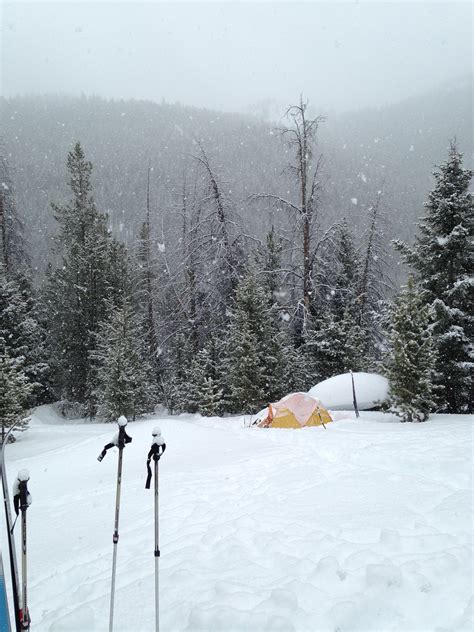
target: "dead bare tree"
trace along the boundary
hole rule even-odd
[[[291,106],[286,113],[289,124],[278,131],[293,154],[293,158],[288,166],[288,170],[295,178],[298,189],[298,201],[294,202],[272,194],[259,194],[251,196],[251,199],[268,199],[279,208],[285,208],[294,215],[296,221],[294,227],[297,234],[297,250],[302,259],[293,274],[300,279],[302,295],[301,300],[304,321],[309,310],[314,290],[313,270],[321,245],[314,235],[318,208],[318,198],[320,190],[320,176],[322,161],[321,154],[314,160],[314,150],[318,128],[324,118],[320,116],[309,118],[307,111],[307,103],[301,97],[298,105]]]
[[[232,210],[232,202],[224,193],[224,185],[222,179],[218,177],[215,169],[211,164],[209,157],[200,141],[196,141],[199,147],[199,154],[193,156],[196,162],[203,167],[206,188],[206,193],[200,201],[200,206],[203,211],[201,223],[207,226],[207,234],[201,232],[204,249],[208,245],[208,252],[213,265],[213,274],[220,299],[221,306],[226,310],[237,284],[242,268],[242,260],[239,242],[241,235],[236,215]]]

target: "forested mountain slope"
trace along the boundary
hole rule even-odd
[[[198,141],[204,147],[216,172],[225,184],[226,194],[245,231],[261,237],[268,228],[270,217],[277,226],[287,224],[286,214],[260,205],[250,205],[246,196],[256,192],[271,192],[290,199],[295,195],[294,184],[285,168],[289,157],[277,130],[281,122],[268,122],[246,115],[222,113],[173,104],[138,101],[109,101],[98,97],[34,96],[0,100],[2,149],[9,162],[14,182],[17,206],[26,223],[26,236],[30,243],[34,265],[42,273],[55,228],[50,203],[63,201],[67,193],[66,157],[74,142],[80,141],[94,166],[93,179],[95,199],[100,209],[110,213],[112,229],[128,243],[134,239],[145,211],[148,164],[153,167],[151,182],[151,205],[156,223],[169,243],[178,237],[179,210],[184,178],[190,191],[199,171],[193,156],[199,153]],[[443,160],[449,139],[457,135],[460,147],[468,156],[472,147],[471,115],[472,111],[471,81],[467,79],[441,88],[435,92],[382,108],[326,117],[319,134],[323,163],[320,220],[323,227],[345,214],[356,227],[362,228],[366,210],[379,190],[384,190],[383,207],[389,219],[387,239],[397,236],[408,240],[413,234],[413,224],[423,212],[422,206],[430,186],[433,166]]]

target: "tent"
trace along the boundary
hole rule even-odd
[[[319,400],[306,393],[297,392],[286,396],[276,403],[269,404],[268,408],[261,412],[259,415],[258,427],[269,428],[300,428],[310,426],[315,426],[324,425],[332,421],[331,416]]]

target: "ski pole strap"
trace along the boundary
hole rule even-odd
[[[12,535],[18,518],[18,513],[17,511],[17,515],[10,530],[10,532]]]
[[[147,478],[145,488],[149,490],[152,476],[152,471],[150,466],[150,462],[152,458],[155,462],[159,461],[166,448],[166,444],[164,442],[160,444],[153,443],[148,453],[147,458]]]
[[[152,472],[150,464],[150,459],[148,459],[147,462],[147,476],[145,488],[148,489],[150,488],[151,480],[152,476]]]
[[[14,503],[14,507],[17,518],[19,514],[20,500],[20,494],[18,493],[14,495],[14,500],[13,498]]]
[[[106,444],[103,449],[99,456],[97,458],[99,462],[102,461],[106,454],[108,450],[116,446],[115,445],[113,442],[109,442],[111,443]]]

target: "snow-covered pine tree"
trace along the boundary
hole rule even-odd
[[[178,412],[196,412],[197,408],[193,391],[191,377],[191,371],[194,355],[194,346],[190,336],[187,336],[183,333],[178,333],[173,340],[162,357],[162,373],[160,386],[161,386],[163,401],[171,413]]]
[[[386,248],[386,239],[384,230],[387,220],[381,205],[383,191],[379,191],[374,203],[367,210],[367,227],[364,234],[360,257],[361,262],[357,292],[357,323],[364,330],[365,346],[365,356],[374,365],[380,356],[379,350],[382,337],[378,324],[377,314],[380,310],[380,306],[386,298],[392,288],[392,284],[389,273],[389,254]]]
[[[159,372],[156,296],[157,292],[158,264],[156,254],[156,242],[153,238],[153,228],[151,218],[150,179],[153,167],[149,166],[147,173],[146,202],[146,210],[145,219],[140,229],[134,262],[134,274],[136,281],[135,301],[138,309],[142,314],[150,361],[157,379]]]
[[[75,402],[85,405],[87,414],[92,418],[95,413],[95,404],[92,396],[91,379],[91,354],[95,348],[96,338],[100,323],[107,317],[107,301],[120,292],[114,285],[116,260],[120,250],[109,234],[106,215],[99,213],[91,195],[91,180],[92,164],[86,160],[81,146],[78,142],[69,154],[67,164],[70,176],[69,182],[72,192],[72,200],[66,205],[53,207],[60,230],[57,241],[61,261],[57,270],[49,272],[44,299],[50,345],[49,349],[57,395],[67,402]]]
[[[317,379],[312,362],[307,355],[305,345],[296,348],[289,336],[283,339],[282,351],[283,363],[283,378],[282,382],[281,395],[287,394],[293,392],[307,391],[316,384]]]
[[[434,174],[436,182],[435,188],[430,192],[426,206],[426,215],[418,225],[420,233],[412,247],[395,241],[396,248],[401,251],[403,259],[414,269],[421,290],[424,303],[432,307],[434,314],[433,336],[437,354],[436,375],[435,382],[441,387],[440,396],[441,409],[451,413],[464,413],[473,411],[473,362],[472,349],[474,330],[474,319],[472,313],[474,295],[472,278],[473,262],[472,248],[473,230],[473,200],[469,188],[472,171],[463,167],[463,158],[454,140],[450,145],[448,158]]]
[[[305,353],[312,368],[315,379],[321,380],[350,371],[361,371],[367,366],[366,349],[366,337],[362,328],[359,324],[358,314],[359,306],[360,260],[354,244],[353,238],[345,219],[339,229],[339,237],[334,255],[331,260],[332,268],[327,273],[327,283],[331,285],[331,290],[319,307],[315,304],[307,325],[305,337]]]
[[[402,421],[425,421],[435,406],[433,395],[433,387],[434,371],[436,355],[434,350],[432,337],[429,325],[429,309],[423,301],[411,275],[406,290],[401,292],[395,303],[393,313],[391,339],[386,360],[386,373],[390,383],[389,396],[389,402],[390,410],[400,416]]]
[[[209,346],[211,348],[203,348],[198,352],[193,360],[189,376],[190,382],[190,391],[191,407],[204,416],[213,416],[221,414],[224,409],[224,390],[223,386],[224,382],[217,353],[217,349],[220,342],[213,340]]]
[[[339,237],[334,264],[335,271],[334,280],[334,284],[329,301],[329,306],[334,318],[338,321],[342,321],[347,313],[351,314],[355,321],[358,307],[358,292],[360,280],[360,270],[361,264],[359,255],[354,244],[354,239],[346,221],[345,217],[339,229]]]
[[[257,282],[253,273],[249,271],[237,286],[235,302],[228,326],[224,367],[229,393],[229,407],[231,412],[255,412],[269,402],[279,397],[282,385],[280,380],[276,379],[275,371],[280,369],[282,359],[278,333],[268,312],[268,296]]]
[[[121,415],[133,420],[139,415],[152,412],[156,401],[156,386],[151,365],[146,348],[146,339],[140,316],[134,313],[129,299],[125,298],[119,308],[109,303],[109,317],[100,324],[96,347],[91,355],[95,366],[95,387],[93,395],[97,403],[99,415],[109,421],[116,419]]]
[[[13,182],[9,165],[4,153],[3,148],[0,147],[0,264],[8,279],[27,274],[29,270],[30,263],[24,238],[23,227],[23,221],[17,210],[15,200]]]
[[[17,359],[12,359],[8,354],[1,340],[0,341],[0,401],[2,441],[3,442],[6,430],[14,424],[18,430],[26,429],[27,423],[26,417],[28,408],[28,400],[31,394],[32,388],[25,373],[21,369],[20,363]]]
[[[257,265],[264,279],[262,286],[268,290],[270,305],[277,305],[279,296],[281,293],[282,280],[281,265],[282,239],[277,236],[273,223],[270,230],[266,235],[265,246],[261,248],[257,253],[256,260]]]
[[[42,403],[47,395],[48,373],[48,366],[45,361],[44,338],[44,331],[39,322],[37,311],[37,304],[30,284],[24,275],[9,279],[0,269],[0,343],[10,358],[24,374],[29,385],[28,395],[22,399],[30,406],[35,404]]]
[[[341,318],[337,318],[329,309],[319,317],[310,319],[305,341],[305,353],[311,366],[316,380],[321,380],[350,371],[359,371],[365,369],[365,339],[364,332],[354,319],[353,313],[347,307]]]
[[[48,367],[45,361],[44,344],[45,333],[39,320],[38,305],[30,280],[30,263],[23,233],[23,223],[15,204],[13,184],[8,163],[2,154],[0,156],[0,344],[14,364],[15,369],[23,373],[28,385],[24,397],[19,399],[25,404],[30,406],[42,402],[47,392]]]

